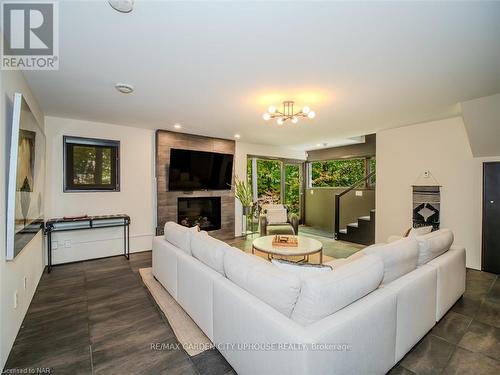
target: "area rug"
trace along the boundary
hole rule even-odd
[[[302,226],[299,230],[299,234],[319,240],[323,245],[323,263],[327,262],[334,259],[346,258],[360,250],[366,247],[366,246],[332,239],[320,236],[317,236],[306,232],[302,232]],[[253,240],[259,236],[257,235],[250,235],[246,238],[237,238],[225,241],[230,245],[240,249],[251,254]],[[259,256],[261,256],[267,259],[267,255],[260,253],[255,253]],[[318,257],[313,255],[311,262],[317,261]]]
[[[206,350],[213,348],[213,344],[190,317],[176,301],[154,277],[152,273],[152,267],[138,269],[144,283],[169,322],[177,339],[187,353],[191,356],[196,355]]]

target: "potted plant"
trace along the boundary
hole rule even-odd
[[[244,181],[241,180],[237,177],[235,177],[235,186],[234,184],[235,194],[236,198],[239,200],[243,207],[243,214],[246,215],[249,213],[251,208],[253,204],[253,198],[252,189],[250,185]]]
[[[235,186],[234,184],[235,194],[236,198],[239,200],[243,207],[243,216],[244,216],[242,224],[243,228],[242,229],[246,234],[246,219],[247,215],[251,214],[251,210],[253,205],[253,198],[252,189],[250,185],[244,181],[240,180],[236,175],[235,180]]]

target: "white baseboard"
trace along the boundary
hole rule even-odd
[[[52,253],[52,263],[53,265],[119,255],[123,254],[123,231],[119,229],[113,233],[100,234],[96,236],[95,231],[65,232],[53,233],[52,242],[53,244],[57,243],[57,249],[53,248]],[[148,233],[144,234],[130,234],[130,253],[140,252],[144,251],[151,250],[152,246],[153,233]],[[64,246],[69,244],[69,248]]]

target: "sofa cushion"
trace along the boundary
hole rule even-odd
[[[270,263],[257,256],[247,254],[240,250],[231,247],[226,253],[224,257],[224,267],[227,278],[240,287],[274,308],[288,317],[290,317],[300,292],[300,280],[298,276],[292,273],[281,270]]]
[[[207,232],[202,231],[193,235],[191,241],[191,249],[192,255],[206,265],[223,275],[225,275],[224,270],[224,263],[223,259],[225,253],[230,246],[227,244],[219,240],[208,235]]]
[[[418,254],[418,248],[417,241],[413,238],[403,238],[399,240],[388,244],[378,244],[372,245],[361,251],[368,255],[375,255],[380,257],[384,264],[384,277],[381,284],[386,284],[416,269]]]
[[[165,239],[170,243],[190,255],[191,255],[191,239],[193,234],[199,232],[199,227],[197,226],[190,228],[180,225],[174,222],[168,222],[165,224],[164,231]]]
[[[449,250],[454,240],[454,236],[452,231],[448,229],[443,229],[424,235],[415,237],[418,243],[418,256],[417,265],[419,266],[425,264],[431,260],[444,253]]]
[[[245,253],[244,251],[234,247],[231,247],[226,253],[224,259],[224,266],[226,277],[238,285],[241,283],[243,283],[246,278],[249,269],[255,266],[259,265],[268,264],[268,262],[263,258]]]
[[[304,325],[308,325],[334,313],[366,295],[378,287],[383,277],[383,262],[378,256],[368,255],[362,257],[358,260],[336,270],[303,278],[301,290],[298,300],[292,313],[291,318],[298,323]]]

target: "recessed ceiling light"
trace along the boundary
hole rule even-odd
[[[180,124],[177,123],[172,126],[176,129],[181,129],[182,128],[181,124]]]
[[[315,147],[321,147],[321,144],[319,143],[315,145],[317,146]]]
[[[236,134],[235,133],[234,138],[239,139],[241,138],[241,135],[240,134]]]
[[[133,9],[134,4],[134,0],[108,0],[109,5],[114,9],[119,12],[124,13],[128,13],[132,11]]]
[[[134,90],[133,86],[129,84],[123,83],[117,83],[115,86],[116,89],[120,92],[126,94],[132,93]]]

